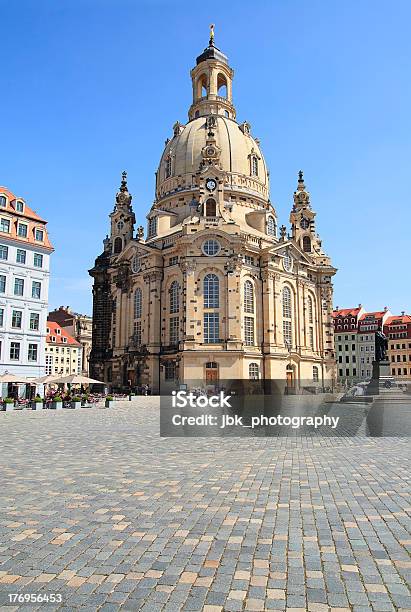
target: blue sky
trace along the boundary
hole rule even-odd
[[[271,174],[271,198],[282,222],[287,224],[299,168],[303,169],[324,247],[339,270],[335,279],[335,304],[344,307],[361,303],[371,310],[389,306],[393,312],[410,311],[409,254],[410,161],[411,157],[410,2],[370,0],[337,2],[288,0],[193,3],[122,0],[20,0],[14,3],[0,0],[2,40],[0,55],[1,86],[0,109],[1,133],[0,182],[22,197],[49,222],[50,235],[56,250],[52,258],[51,307],[69,304],[78,311],[91,312],[91,284],[87,272],[101,250],[122,169],[127,169],[138,224],[143,223],[154,198],[154,176],[164,143],[177,119],[185,123],[191,99],[190,69],[207,43],[209,23],[216,23],[216,44],[226,53],[235,72],[234,95],[238,121],[249,120],[254,135],[259,137]]]

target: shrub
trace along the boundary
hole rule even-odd
[[[73,396],[71,400],[73,402],[81,402],[81,397],[79,396]]]
[[[37,403],[43,402],[43,399],[38,395],[36,395],[34,399],[34,402]]]
[[[108,395],[106,397],[106,401],[113,401],[114,398],[112,397],[114,396]]]
[[[54,397],[52,401],[55,402],[62,402],[62,397],[58,395],[54,396]]]
[[[14,398],[8,397],[7,397],[2,401],[7,404],[11,404],[15,402]]]

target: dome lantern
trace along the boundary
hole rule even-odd
[[[228,64],[228,59],[214,44],[214,26],[211,26],[209,45],[196,59],[196,66],[191,70],[191,74],[193,90],[193,102],[189,110],[189,119],[191,120],[201,116],[212,114],[222,115],[228,118],[235,119],[236,115],[235,109],[232,103],[232,81],[234,72]]]

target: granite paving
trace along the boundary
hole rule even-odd
[[[160,438],[159,433],[159,398],[149,397],[126,402],[117,401],[112,409],[89,408],[57,411],[14,411],[0,414],[1,469],[0,484],[0,604],[2,610],[54,610],[174,612],[199,611],[203,612],[286,610],[292,612],[411,611],[411,535],[410,446],[408,438],[323,437],[239,438]]]

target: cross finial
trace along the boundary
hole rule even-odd
[[[214,24],[211,24],[210,27],[210,33],[209,44],[210,46],[214,46]]]
[[[127,191],[127,172],[125,171],[122,172],[122,177],[120,189],[121,192]]]
[[[303,172],[301,169],[298,174],[299,178],[299,182],[302,182],[303,180]]]

